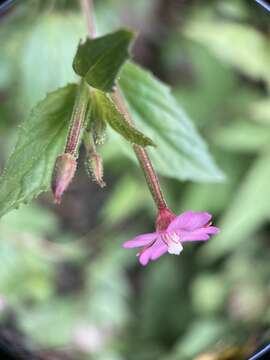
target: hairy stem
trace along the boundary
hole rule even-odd
[[[137,145],[133,145],[133,149],[139,162],[142,169],[151,193],[156,205],[159,210],[168,207],[165,200],[160,186],[159,181],[147,152],[144,147]],[[88,33],[89,37],[95,37],[94,14],[93,0],[81,0],[81,5],[83,12],[86,17],[88,26]],[[125,102],[121,94],[119,87],[117,86],[115,91],[112,97],[119,111],[123,114],[125,119],[128,124],[133,125],[133,120],[125,104]]]
[[[153,198],[158,208],[161,209],[167,207],[159,182],[157,175],[154,169],[151,161],[145,148],[141,146],[137,145],[133,145],[133,149],[144,173],[148,186],[151,192]],[[127,122],[131,125],[133,125],[133,120],[126,106],[123,98],[120,91],[118,86],[115,92],[112,97],[119,110],[120,110]]]
[[[85,116],[89,100],[89,88],[87,83],[82,79],[78,88],[76,97],[73,109],[71,120],[71,124],[69,129],[68,136],[65,149],[65,153],[69,153],[76,157],[80,143]]]

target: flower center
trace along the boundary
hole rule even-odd
[[[162,239],[166,244],[168,247],[168,252],[171,254],[179,255],[183,248],[182,244],[181,244],[179,235],[175,232],[171,232],[173,233],[165,233],[161,235]]]
[[[164,208],[160,210],[156,221],[156,231],[161,232],[166,230],[171,222],[175,219],[176,215],[169,209],[168,208]]]

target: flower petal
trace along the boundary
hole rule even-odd
[[[139,261],[141,264],[141,265],[145,266],[148,264],[149,260],[155,260],[167,252],[168,248],[161,238],[159,237],[150,247],[143,249],[139,255]]]
[[[144,249],[139,255],[139,261],[141,265],[146,266],[148,263],[152,254],[152,247],[151,247]]]
[[[212,226],[208,226],[210,227],[206,227],[207,233],[210,234],[217,234],[221,231],[220,230],[218,227]]]
[[[181,242],[196,241],[202,241],[209,240],[210,236],[206,233],[201,232],[197,231],[199,232],[193,231],[195,232],[186,232],[183,234],[182,232],[181,238]]]
[[[161,239],[162,238],[158,238],[158,239],[152,246],[151,260],[156,260],[163,255],[168,251],[168,247],[167,246]]]
[[[196,212],[188,211],[176,217],[170,224],[167,229],[170,233],[172,231],[183,230],[190,231],[198,229],[206,225],[210,221],[212,217],[210,213],[204,212]]]
[[[212,234],[216,234],[220,231],[219,228],[213,226],[209,226],[209,227],[202,228],[192,231],[182,231],[178,232],[180,239],[181,242],[192,241],[201,241],[208,240]]]
[[[133,248],[145,246],[149,246],[157,237],[159,235],[155,232],[156,233],[149,233],[140,235],[131,240],[128,241],[122,244],[122,247],[125,248]]]

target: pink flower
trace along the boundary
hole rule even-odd
[[[137,255],[139,258],[139,262],[144,266],[146,266],[150,260],[154,261],[167,252],[171,254],[179,255],[183,248],[182,243],[192,241],[204,241],[209,239],[211,235],[219,233],[219,228],[212,226],[211,220],[212,216],[206,212],[196,212],[188,211],[178,216],[172,213],[168,208],[165,208],[160,210],[156,223],[156,232],[140,235],[129,241],[125,242],[122,246],[125,248],[131,248],[142,247],[142,248]]]

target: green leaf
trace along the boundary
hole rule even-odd
[[[134,35],[132,32],[123,29],[95,39],[86,39],[85,43],[80,43],[73,62],[73,70],[79,75],[85,78],[89,85],[103,91],[108,92],[112,91],[120,71],[120,70],[124,63],[129,57],[129,48]]]
[[[157,170],[163,175],[181,180],[208,181],[221,181],[224,177],[209,153],[206,145],[191,122],[179,106],[175,99],[172,95],[169,88],[153,77],[153,75],[134,64],[128,63],[123,68],[120,81],[120,85],[128,104],[132,116],[135,122],[142,130],[150,135],[153,140],[158,146],[156,150],[149,149],[150,155]]]
[[[72,84],[51,93],[33,109],[27,121],[25,121],[20,129],[18,141],[12,154],[7,163],[5,171],[0,180],[0,216],[15,208],[18,208],[20,204],[27,203],[37,196],[43,191],[47,191],[50,186],[51,176],[56,157],[63,151],[64,145],[66,138],[77,86]]]
[[[236,193],[232,202],[219,225],[221,229],[221,233],[216,237],[214,241],[209,242],[202,250],[206,255],[212,258],[216,258],[241,247],[243,243],[246,247],[249,241],[253,241],[251,235],[253,235],[267,219],[270,208],[270,189],[269,185],[270,171],[270,153],[268,152],[261,155],[255,162],[243,182],[237,194]]]
[[[153,141],[135,128],[127,123],[124,117],[118,110],[116,106],[110,97],[101,91],[95,89],[92,93],[93,104],[94,104],[96,116],[106,122],[117,132],[127,140],[133,143],[144,146],[150,145],[154,146]]]

